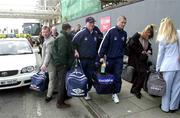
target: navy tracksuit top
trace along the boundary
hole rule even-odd
[[[126,45],[127,35],[126,31],[122,30],[121,30],[116,26],[117,27],[112,27],[106,34],[102,42],[101,43],[98,53],[101,59],[105,54],[108,57],[106,58],[112,59],[123,58],[125,46]]]
[[[84,29],[78,32],[74,37],[72,43],[73,41],[73,47],[79,52],[80,58],[95,59],[97,56],[98,49],[101,41],[102,40],[98,38],[98,34],[93,30],[92,32],[88,32],[90,31],[86,28],[84,28]]]

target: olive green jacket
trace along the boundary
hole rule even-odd
[[[73,59],[73,54],[72,45],[71,43],[72,39],[70,35],[71,34],[66,33],[68,32],[62,31],[61,31],[59,35],[55,40],[52,47],[52,55],[53,61],[56,67],[57,66],[71,66]]]

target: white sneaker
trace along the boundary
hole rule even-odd
[[[117,103],[115,104],[119,103],[119,98],[117,94],[113,94],[112,97],[112,101],[113,99],[114,103]]]
[[[83,98],[86,100],[91,100],[91,98],[89,94],[88,92],[86,97]]]

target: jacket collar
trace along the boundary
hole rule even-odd
[[[52,37],[50,34],[48,38],[45,38],[44,37],[45,41],[51,39]]]
[[[93,34],[94,32],[94,28],[92,32],[90,32],[87,28],[86,26],[85,29],[88,33]]]
[[[115,26],[118,31],[124,31],[124,29],[121,29],[117,26]]]
[[[71,39],[72,38],[71,34],[65,31],[61,30],[60,33],[64,35],[67,39]]]
[[[64,34],[66,37],[68,34],[66,31],[62,30],[61,29],[60,33]]]

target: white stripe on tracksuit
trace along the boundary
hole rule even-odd
[[[110,31],[111,30],[116,27],[113,27],[109,29],[105,35],[101,43],[99,48],[98,53],[99,54],[103,44],[107,35]]]

